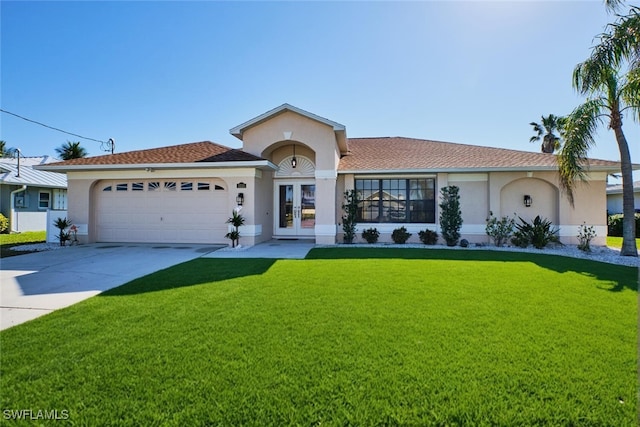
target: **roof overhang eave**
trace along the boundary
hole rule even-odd
[[[157,170],[199,169],[219,169],[242,168],[252,168],[264,170],[277,170],[279,167],[267,160],[261,160],[258,161],[211,162],[177,163],[152,163],[130,164],[96,165],[75,165],[57,166],[41,165],[36,168],[39,170],[62,173],[80,171],[97,171],[120,170],[152,169]]]
[[[386,169],[342,169],[338,170],[338,174],[392,174],[405,173],[409,174],[418,173],[476,173],[501,172],[558,172],[557,167],[543,166],[523,166],[521,167],[484,167],[464,168],[408,168]],[[612,172],[619,171],[619,167],[611,166],[592,166],[588,168],[587,172]]]

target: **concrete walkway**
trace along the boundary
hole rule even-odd
[[[121,285],[139,277],[200,257],[215,258],[304,258],[315,243],[307,241],[270,241],[252,247],[229,249],[221,245],[167,244],[93,244],[68,247],[0,259],[0,331],[44,315],[54,310],[69,306],[107,290]]]

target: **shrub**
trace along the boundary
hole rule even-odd
[[[423,243],[426,245],[434,245],[437,243],[438,237],[438,233],[434,231],[427,229],[426,230],[420,231],[418,234],[421,241]]]
[[[591,252],[590,243],[591,240],[596,237],[596,233],[593,226],[586,226],[586,223],[583,223],[578,230],[578,237],[577,235],[579,241],[578,248],[579,249],[585,252]]]
[[[412,234],[408,232],[404,226],[394,230],[392,233],[392,240],[397,244],[404,244]]]
[[[460,242],[460,246],[464,248],[467,248],[469,245],[469,241],[466,239],[462,239]]]
[[[65,246],[65,242],[70,239],[70,233],[64,231],[72,225],[72,221],[66,218],[62,218],[58,217],[54,222],[54,226],[60,230],[58,235],[60,246]]]
[[[0,213],[0,233],[3,233],[7,231],[9,227],[9,221],[4,215]]]
[[[623,237],[623,214],[616,214],[608,216],[608,236]],[[640,213],[635,213],[635,220],[636,236],[640,236]]]
[[[512,243],[517,246],[524,248],[531,244],[538,249],[542,249],[552,242],[555,243],[560,243],[558,236],[559,230],[556,228],[552,228],[552,222],[542,218],[538,215],[530,224],[519,216],[521,223],[516,225],[516,230],[512,239]]]
[[[463,222],[460,207],[460,203],[459,188],[456,186],[441,187],[441,198],[442,202],[439,204],[440,210],[440,224],[442,231],[442,236],[445,240],[448,246],[454,246],[457,244],[460,237],[460,230]]]
[[[377,242],[380,234],[378,230],[375,228],[370,228],[365,230],[364,230],[361,235],[369,244],[373,244]]]
[[[351,244],[356,236],[356,226],[358,203],[356,190],[349,190],[344,193],[345,201],[342,206],[345,213],[342,218],[343,223],[342,226],[344,234],[344,243]]]
[[[493,239],[495,246],[501,247],[505,243],[506,243],[513,233],[515,226],[515,219],[505,216],[499,219],[493,216],[493,214],[490,210],[490,214],[486,221],[487,223],[485,230],[487,235]]]

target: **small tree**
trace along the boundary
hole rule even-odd
[[[240,236],[239,229],[240,226],[244,225],[245,219],[239,212],[239,211],[234,209],[232,216],[226,222],[231,224],[235,229],[235,230],[229,232],[224,236],[232,241],[232,248],[235,248],[237,243],[238,245]]]
[[[579,243],[577,246],[579,250],[586,252],[591,252],[590,241],[597,236],[594,226],[588,226],[584,223],[578,227],[578,234],[577,236]]]
[[[342,206],[345,213],[342,218],[342,226],[344,234],[344,243],[351,244],[356,236],[357,214],[358,204],[357,193],[354,189],[345,191],[344,195],[345,201]]]
[[[515,225],[515,218],[511,218],[507,216],[504,216],[500,219],[494,217],[492,211],[487,219],[487,224],[485,230],[487,235],[493,239],[495,246],[500,247],[505,243],[506,243],[513,233]]]
[[[447,246],[456,246],[460,237],[459,232],[463,222],[460,207],[459,187],[451,185],[440,189],[441,196],[440,211],[440,215],[439,219],[441,228],[442,237],[445,239]]]

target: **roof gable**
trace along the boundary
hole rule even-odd
[[[250,128],[265,122],[287,111],[292,112],[309,119],[331,127],[335,133],[336,140],[338,144],[339,148],[342,153],[346,153],[348,149],[346,134],[346,128],[344,125],[317,115],[286,103],[266,112],[231,129],[230,133],[238,139],[243,140],[243,133]]]

